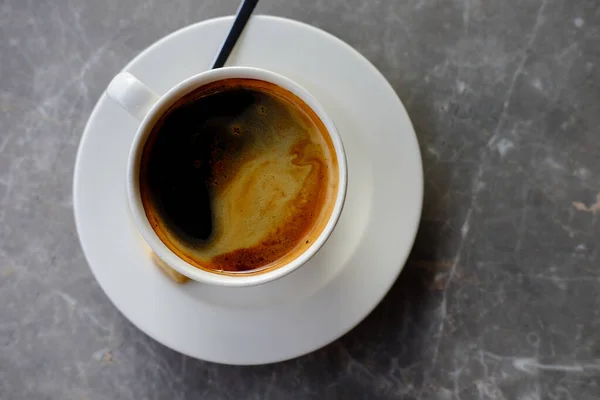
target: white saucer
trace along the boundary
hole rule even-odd
[[[213,287],[193,282],[182,285],[175,284],[152,264],[149,250],[137,230],[129,210],[125,190],[126,156],[138,122],[103,94],[87,123],[79,148],[74,175],[74,206],[77,228],[85,255],[99,284],[118,309],[143,332],[172,349],[196,358],[227,364],[259,364],[279,361],[303,355],[337,339],[365,318],[384,296],[402,269],[414,240],[421,212],[423,179],[420,153],[414,131],[403,106],[388,82],[364,57],[342,41],[314,27],[283,18],[256,16],[251,19],[228,64],[260,67],[283,74],[307,88],[324,106],[337,125],[347,152],[349,180],[346,204],[336,229],[327,243],[313,259],[293,273],[266,285],[244,288]],[[160,40],[141,53],[126,68],[157,93],[163,93],[182,80],[208,68],[232,22],[232,16],[202,22],[182,29]]]

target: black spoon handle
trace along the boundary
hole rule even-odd
[[[223,67],[235,45],[254,9],[259,0],[243,0],[238,10],[233,24],[212,66],[212,69],[220,68]]]

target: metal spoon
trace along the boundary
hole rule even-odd
[[[212,65],[212,69],[220,68],[223,67],[235,45],[254,9],[259,0],[243,0],[239,7],[233,24],[225,40],[222,45],[220,50]]]

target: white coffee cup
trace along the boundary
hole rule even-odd
[[[129,154],[127,170],[127,193],[130,207],[137,225],[143,237],[155,254],[173,269],[194,280],[208,284],[228,286],[249,286],[261,284],[277,279],[291,272],[305,263],[321,248],[333,231],[341,213],[345,199],[347,183],[347,163],[341,138],[333,122],[315,98],[301,86],[280,75],[266,70],[247,67],[226,67],[200,73],[181,82],[162,96],[157,95],[130,73],[123,72],[114,77],[107,89],[106,94],[141,122],[133,140]],[[293,93],[305,102],[322,121],[332,140],[338,161],[339,183],[333,210],[325,227],[316,240],[292,261],[278,268],[250,274],[224,274],[212,272],[195,267],[178,256],[163,243],[150,225],[142,203],[139,184],[139,175],[142,152],[146,141],[153,127],[166,110],[185,95],[198,88],[209,83],[230,78],[241,78],[263,80],[274,84]]]

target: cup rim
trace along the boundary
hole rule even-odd
[[[337,224],[343,208],[347,189],[347,160],[341,137],[333,121],[325,111],[324,107],[304,88],[290,79],[272,71],[251,67],[242,67],[234,66],[206,71],[193,76],[179,83],[162,95],[145,116],[137,130],[130,149],[127,170],[127,192],[131,210],[137,225],[144,239],[159,258],[172,268],[184,275],[198,282],[222,286],[252,286],[269,282],[289,274],[312,258],[328,239]],[[306,103],[323,122],[333,143],[338,162],[338,189],[333,209],[325,226],[317,238],[306,249],[290,262],[275,269],[253,274],[228,275],[211,272],[195,267],[178,256],[162,242],[148,221],[141,199],[139,184],[139,172],[143,148],[153,126],[168,107],[187,94],[203,85],[228,78],[242,78],[263,80],[277,85],[293,93]]]

